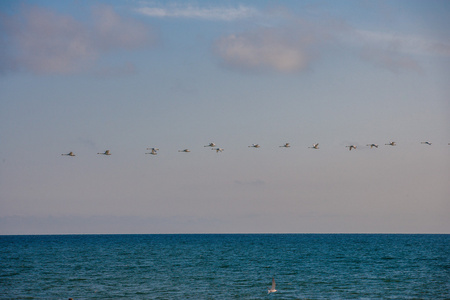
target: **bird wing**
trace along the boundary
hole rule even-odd
[[[275,281],[274,276],[272,279],[272,284],[271,288],[272,290],[275,289],[276,284]]]

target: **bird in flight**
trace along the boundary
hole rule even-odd
[[[251,144],[253,145],[247,147],[259,148],[261,146],[258,144]]]
[[[272,293],[277,292],[276,287],[276,285],[274,277],[272,279],[272,284],[270,288],[268,288],[268,294]]]
[[[157,155],[157,151],[160,149],[156,148],[147,148],[147,150],[151,150],[151,152],[147,153],[144,154],[148,154]]]
[[[107,155],[111,155],[110,150],[107,150],[103,153],[98,153],[96,154]]]
[[[216,145],[216,144],[212,142],[210,143],[209,144],[204,146],[205,147],[215,147]]]
[[[222,148],[213,148],[210,150],[215,150],[216,152],[217,153],[222,152],[225,150]]]
[[[427,141],[425,142],[421,142],[421,144],[431,145],[433,143],[431,143]]]
[[[178,152],[190,152],[190,150],[189,149],[186,149],[182,150],[178,150]]]
[[[319,149],[318,145],[319,147],[319,143],[315,143],[315,145],[314,143],[312,147],[307,147],[310,148],[315,149]]]
[[[74,156],[76,155],[72,152],[70,152],[66,154],[60,154],[63,156]]]
[[[373,147],[378,148],[378,145],[376,144],[368,144],[365,146],[370,146],[371,150]]]
[[[286,143],[283,145],[278,147],[280,147],[289,148],[290,147],[290,143]]]
[[[384,145],[396,146],[396,142],[392,141],[393,142],[390,142],[387,144]]]
[[[349,151],[353,150],[351,149],[355,149],[358,147],[354,145],[349,145],[351,146],[345,146],[349,148]]]

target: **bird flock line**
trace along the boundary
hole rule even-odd
[[[226,149],[217,147],[215,143],[211,142],[203,147],[207,147],[219,153],[223,152]],[[151,147],[153,148],[147,148],[145,149],[151,151],[144,154],[156,155],[158,154],[159,148]],[[349,151],[358,149],[358,146],[353,144],[345,146]],[[108,156],[111,155],[110,149],[103,152],[98,152],[97,155],[104,155]],[[315,143],[311,146],[307,148],[317,150],[319,150],[319,143]],[[373,143],[365,145],[366,147],[370,147],[370,149],[376,148],[380,145]],[[70,151],[72,152],[60,154],[63,156],[68,156],[72,157],[76,156],[74,152]],[[394,140],[384,145],[388,146],[397,146],[397,144]],[[289,148],[292,146],[288,142],[278,147],[285,148]],[[259,148],[262,146],[259,144],[253,144],[248,146],[250,148]],[[187,153],[191,152],[190,148],[182,149],[177,151]],[[426,145],[431,146],[433,143],[426,141],[419,143]],[[450,143],[447,144],[450,145]]]

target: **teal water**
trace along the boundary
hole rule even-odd
[[[276,234],[204,235],[77,235],[43,236],[0,236],[0,299],[99,299],[363,299],[450,299],[450,235],[422,235]],[[278,292],[267,295],[267,289],[271,284],[272,275],[276,278]]]

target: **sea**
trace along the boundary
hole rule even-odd
[[[62,235],[0,236],[0,299],[245,299],[450,299],[450,235],[404,234],[162,234],[158,235]],[[272,283],[275,278],[277,292],[267,294]]]

